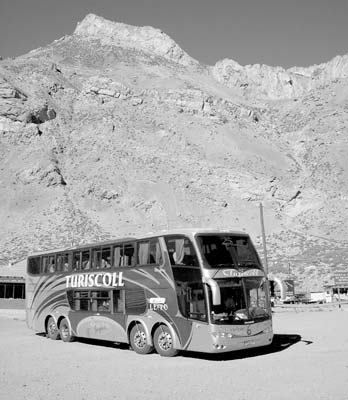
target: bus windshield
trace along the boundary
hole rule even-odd
[[[267,298],[266,294],[267,290],[266,280],[262,277],[246,277],[248,278],[215,279],[220,290],[221,300],[221,304],[217,305],[213,305],[211,290],[209,295],[210,300],[211,320],[213,324],[241,324],[270,319],[270,310],[268,306]]]
[[[232,267],[236,268],[240,267],[249,268],[255,268],[262,269],[256,252],[248,236],[242,236],[227,234],[215,234],[213,235],[200,235],[197,237],[199,246],[206,263],[205,264],[212,268]]]

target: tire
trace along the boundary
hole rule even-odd
[[[169,329],[166,325],[160,325],[156,330],[154,336],[154,345],[157,352],[159,354],[162,356],[168,357],[172,357],[176,356],[179,352],[179,350],[178,350],[173,347],[174,343],[171,331]]]
[[[59,326],[59,330],[61,339],[65,342],[71,342],[75,340],[75,337],[72,335],[69,322],[68,321],[66,318],[63,318],[60,323]]]
[[[46,328],[47,336],[49,338],[53,340],[56,340],[60,338],[60,333],[57,325],[53,317],[50,317],[48,320]]]
[[[137,324],[131,329],[130,336],[130,344],[132,348],[136,353],[141,354],[148,354],[152,352],[154,347],[150,345],[146,342],[148,342],[146,332],[144,328],[141,324]]]

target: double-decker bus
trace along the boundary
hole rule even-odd
[[[45,332],[49,338],[69,342],[77,338],[90,338],[129,344],[136,353],[146,354],[156,350],[161,356],[174,356],[181,350],[211,353],[218,353],[269,345],[273,339],[270,299],[267,277],[250,238],[246,233],[203,229],[183,229],[163,232],[139,238],[131,238],[79,246],[63,250],[41,253],[28,257],[27,270],[27,302],[26,307],[28,327],[40,332]]]

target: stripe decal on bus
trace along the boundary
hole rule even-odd
[[[160,285],[160,283],[158,279],[157,279],[147,271],[144,270],[139,268],[140,269],[136,269],[132,272],[135,272],[153,281],[159,285]]]

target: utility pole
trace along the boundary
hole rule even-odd
[[[267,253],[266,240],[264,224],[263,211],[263,206],[261,202],[260,201],[259,207],[260,205],[260,216],[261,228],[263,245],[264,257],[264,262],[266,273],[267,278],[268,276],[268,264]]]

